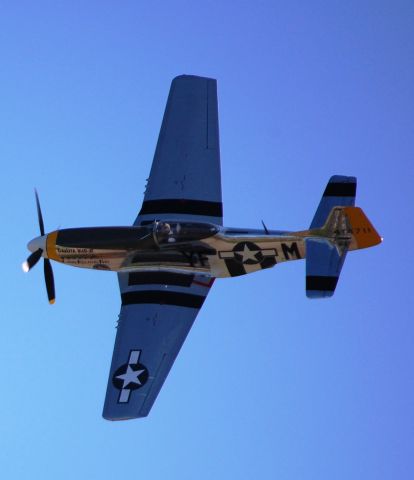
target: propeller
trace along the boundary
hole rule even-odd
[[[44,275],[46,287],[49,303],[52,304],[55,302],[55,293],[54,278],[50,260],[48,258],[44,258]],[[22,265],[23,271],[28,272],[35,266],[40,259],[43,252],[43,248],[38,248],[32,253]],[[45,235],[43,218],[40,205],[38,194],[35,189],[36,204],[37,208],[38,220],[41,237]]]

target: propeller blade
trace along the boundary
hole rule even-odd
[[[47,292],[49,303],[51,304],[55,303],[55,293],[54,278],[52,269],[51,264],[49,259],[45,258],[44,261],[44,274]]]
[[[40,232],[42,236],[45,234],[44,229],[44,224],[41,209],[38,194],[36,189],[35,188],[35,193],[37,209],[39,226],[40,228]]]
[[[23,270],[24,272],[28,272],[39,260],[41,256],[43,251],[42,249],[38,249],[30,255],[27,259],[22,265]]]

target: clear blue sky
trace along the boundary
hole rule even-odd
[[[2,247],[0,364],[2,382],[0,400],[0,477],[9,479],[164,478],[195,479],[414,479],[414,389],[413,366],[414,321],[412,240],[413,236],[414,5],[412,1],[153,1],[4,1],[0,11],[0,130]],[[54,266],[58,302],[51,308],[47,303],[41,265],[25,276],[19,267],[27,255],[26,242],[38,234],[33,187],[39,190],[47,229],[94,225],[129,225],[136,216],[151,163],[171,79],[182,72],[218,78],[224,211],[226,226],[258,227],[263,217],[269,228],[300,229],[308,227],[328,178],[333,174],[356,175],[359,181],[357,201],[386,240],[381,246],[348,255],[334,299],[310,302],[305,296],[304,262],[297,262],[236,279],[216,282],[148,419],[117,423],[105,422],[101,416],[120,300],[115,274]]]

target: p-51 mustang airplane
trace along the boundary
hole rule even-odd
[[[347,252],[376,245],[382,240],[361,209],[354,206],[356,191],[356,177],[331,176],[309,230],[294,232],[263,230],[226,228],[222,226],[222,206],[216,80],[193,76],[178,76],[172,83],[143,203],[133,226],[62,229],[45,234],[39,199],[35,194],[41,235],[29,242],[28,248],[32,253],[22,267],[28,272],[42,256],[49,302],[53,303],[55,298],[53,275],[49,258],[72,266],[118,272],[122,302],[103,413],[103,417],[109,420],[119,420],[143,417],[148,414],[209,291],[215,278],[233,277],[272,267],[281,262],[306,258],[306,294],[312,298],[332,296]]]

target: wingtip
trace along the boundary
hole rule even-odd
[[[178,81],[185,80],[204,81],[216,81],[216,79],[209,77],[202,76],[189,74],[182,74],[175,77],[174,77],[172,82],[174,83]]]
[[[145,416],[138,415],[140,416],[130,416],[118,417],[114,417],[104,414],[102,414],[102,418],[105,420],[113,422],[118,422],[123,421],[134,420],[147,417]]]

